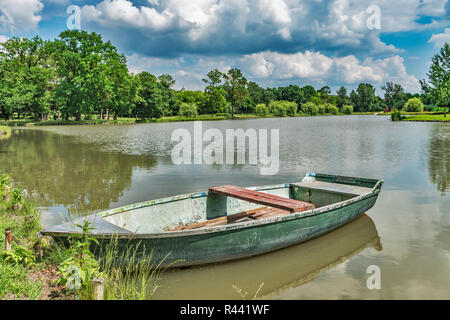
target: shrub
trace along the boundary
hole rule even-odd
[[[316,115],[317,113],[318,108],[317,107],[313,102],[308,102],[302,105],[302,112],[306,114],[312,115]]]
[[[294,116],[296,115],[298,106],[296,102],[283,101],[284,104],[286,108],[288,116]]]
[[[255,108],[255,110],[256,114],[262,116],[266,116],[269,112],[269,111],[265,104],[257,104]]]
[[[327,104],[327,113],[335,115],[338,114],[338,110],[339,111],[337,107],[333,105],[329,104],[328,106]]]
[[[82,234],[75,233],[69,238],[70,246],[64,254],[68,257],[58,266],[58,273],[60,277],[57,282],[58,284],[66,286],[69,289],[79,290],[79,297],[86,299],[92,292],[91,282],[94,277],[99,277],[104,275],[100,272],[100,264],[93,254],[90,250],[91,244],[99,244],[97,240],[89,235],[89,232],[94,229],[91,225],[89,221],[85,221],[83,225],[75,225],[82,230]]]
[[[279,116],[294,116],[296,115],[298,106],[296,102],[294,102],[283,100],[278,101],[274,100],[273,100],[269,102],[268,110],[269,112]]]
[[[317,106],[317,113],[320,114],[324,114],[325,112],[325,105],[321,104]]]
[[[353,110],[353,106],[351,105],[344,105],[342,109],[342,112],[345,114],[352,114]]]
[[[278,116],[283,116],[283,117],[287,116],[287,110],[285,106],[281,104],[276,104],[273,109],[273,113]]]
[[[410,98],[406,103],[403,108],[403,111],[410,112],[423,112],[423,105],[422,101],[418,98]]]
[[[182,103],[180,106],[180,108],[179,115],[185,117],[196,117],[197,115],[197,108],[195,105],[195,104]]]
[[[14,250],[9,251],[5,251],[0,254],[0,256],[2,260],[14,266],[19,265],[23,266],[27,268],[28,268],[34,265],[36,261],[36,259],[32,252],[26,247],[22,246],[18,245],[20,246],[15,247]]]
[[[402,111],[399,110],[394,108],[392,111],[391,116],[391,120],[394,121],[401,121],[403,118]]]

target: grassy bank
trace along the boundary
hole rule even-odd
[[[119,118],[116,120],[102,120],[98,119],[77,121],[75,120],[46,120],[42,121],[22,120],[0,121],[0,125],[7,126],[12,127],[10,126],[15,126],[19,127],[24,126],[36,126],[59,125],[93,125],[124,124],[128,124],[137,122],[135,118]]]
[[[429,115],[427,116],[436,115],[440,115],[443,113],[441,112],[426,111],[422,112],[407,112],[401,111],[402,113],[402,115]],[[392,112],[387,112],[385,113],[377,113],[377,115],[392,115]]]
[[[32,248],[36,241],[36,232],[40,230],[39,219],[39,214],[31,202],[24,197],[21,189],[13,186],[8,176],[4,175],[0,177],[0,228],[1,232],[0,243],[0,299],[36,299],[41,296],[43,284],[41,281],[31,278],[31,272],[39,270],[38,263]],[[12,239],[12,251],[5,252],[5,228],[11,229]]]
[[[102,120],[98,119],[77,121],[75,120],[47,120],[43,121],[23,120],[0,121],[0,126],[9,129],[8,127],[15,126],[40,126],[63,125],[107,125],[122,124],[145,123],[183,122],[186,121],[209,121],[232,120],[231,114],[221,114],[217,115],[199,115],[195,117],[169,116],[156,119],[137,120],[134,118],[129,118],[123,117],[116,120]],[[265,116],[254,114],[234,114],[234,120],[254,119],[263,118],[280,118],[280,116],[270,114]],[[342,116],[349,115],[344,113],[332,114],[322,114],[312,115],[300,113],[293,117],[306,117],[329,116]],[[350,115],[371,115],[376,114],[373,112],[355,112]],[[384,114],[389,116],[389,113]]]
[[[402,121],[406,121],[425,122],[449,122],[450,120],[450,116],[448,113],[446,117],[445,118],[443,114],[437,114],[432,115],[421,115],[407,116],[402,119]]]
[[[94,298],[93,278],[104,278],[104,294],[103,299],[120,300],[129,300],[150,299],[158,286],[158,282],[164,269],[159,267],[160,262],[151,260],[151,255],[146,259],[137,261],[136,256],[142,249],[139,244],[130,247],[124,252],[118,249],[118,242],[113,240],[100,250],[97,240],[90,237],[89,232],[94,229],[87,223],[79,226],[79,233],[70,237],[68,246],[57,243],[50,237],[37,237],[38,233],[41,229],[39,212],[35,207],[32,200],[24,194],[21,188],[13,183],[8,175],[1,175],[0,180],[0,228],[2,235],[0,239],[0,299],[55,299],[59,300],[70,299],[78,299],[89,300]],[[6,229],[10,232],[12,241],[8,251],[6,248]]]

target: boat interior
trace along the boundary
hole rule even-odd
[[[254,220],[260,220],[305,211],[339,202],[370,192],[375,184],[376,180],[358,183],[343,181],[322,181],[318,179],[304,180],[302,182],[273,186],[246,188],[242,188],[234,186],[222,186],[210,188],[208,193],[201,193],[179,196],[157,200],[145,203],[139,206],[119,211],[107,211],[102,214],[103,219],[116,226],[138,234],[147,233],[155,233],[190,230],[228,224],[239,223]]]

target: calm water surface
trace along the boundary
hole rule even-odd
[[[161,299],[194,298],[251,298],[255,297],[282,299],[367,299],[417,299],[450,299],[450,123],[394,123],[381,116],[340,116],[325,117],[269,119],[203,122],[203,129],[216,128],[224,132],[230,128],[280,129],[280,170],[276,176],[261,176],[256,165],[173,165],[170,156],[172,145],[170,137],[173,130],[183,127],[192,131],[193,123],[171,123],[105,126],[66,126],[14,130],[11,138],[0,142],[0,171],[10,173],[16,181],[36,196],[41,207],[43,224],[47,226],[58,223],[68,218],[68,209],[82,213],[178,194],[206,190],[212,185],[231,184],[242,186],[263,185],[299,181],[307,171],[385,179],[385,184],[374,208],[356,220],[326,235],[299,245],[255,258],[191,269],[167,271],[155,296]],[[369,290],[366,285],[369,265],[378,265],[381,271],[381,290]]]

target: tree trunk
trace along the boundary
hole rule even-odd
[[[109,108],[107,108],[106,111],[106,118],[108,121],[110,117],[109,114]]]
[[[103,108],[101,108],[100,113],[100,119],[103,120]]]
[[[35,121],[39,121],[40,120],[40,116],[38,112],[34,112],[34,119]]]
[[[81,121],[81,112],[77,112],[76,117],[76,121]]]
[[[117,113],[114,113],[113,119],[116,120],[117,120],[118,116]]]

